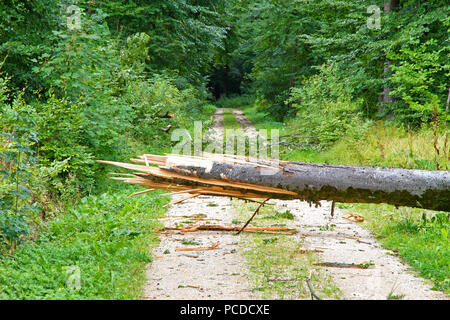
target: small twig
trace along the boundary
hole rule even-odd
[[[307,284],[311,295],[311,299],[314,300],[314,298],[318,300],[321,300],[321,298],[316,295],[314,291],[310,282],[310,278],[306,279]]]
[[[335,201],[332,201],[331,210],[331,217],[334,217],[335,203]]]
[[[179,200],[173,201],[163,206],[164,207],[168,207],[166,206],[177,204],[186,200],[199,196],[199,194],[192,194],[189,196]]]
[[[255,211],[251,217],[245,224],[236,234],[237,235],[239,235],[248,225],[259,211],[261,207],[265,204],[265,202],[269,201],[272,198],[267,198],[267,199],[260,203],[258,207]]]
[[[291,279],[267,279],[267,282],[289,282],[302,280],[298,278],[293,278]]]
[[[130,194],[128,197],[129,198],[139,195],[154,191],[156,189],[148,189],[141,191]]]

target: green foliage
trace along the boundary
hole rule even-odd
[[[436,140],[433,128],[424,126],[418,131],[406,130],[391,123],[385,124],[380,122],[369,126],[365,133],[360,136],[345,136],[335,143],[328,149],[320,152],[310,150],[306,151],[295,150],[286,154],[286,158],[290,160],[323,163],[393,167],[429,170],[436,170],[436,161],[441,169],[448,167],[448,142],[445,129],[436,133],[438,139]],[[373,205],[357,204],[347,205],[341,204],[340,206],[364,216],[370,229],[377,235],[384,246],[394,251],[409,264],[420,272],[422,276],[433,280],[436,289],[449,292],[448,264],[450,257],[449,231],[450,229],[449,214],[444,212],[423,211],[419,209],[403,208],[398,209],[387,205]],[[437,156],[434,146],[435,141],[440,152]]]
[[[142,286],[145,274],[139,271],[151,260],[148,251],[150,245],[155,244],[157,237],[155,229],[159,224],[158,219],[163,212],[162,207],[166,202],[158,193],[144,197],[128,198],[127,195],[133,190],[127,189],[115,190],[100,195],[83,198],[80,203],[49,223],[44,231],[40,232],[39,240],[34,244],[28,242],[14,252],[13,259],[0,259],[0,299],[138,299],[142,297]],[[80,269],[81,288],[72,290],[67,284],[69,275],[67,270],[71,265]]]
[[[50,51],[52,30],[55,30],[59,24],[57,17],[59,9],[59,0],[5,0],[0,3],[0,61],[5,60],[2,71],[12,76],[12,80],[13,87],[25,88],[31,93],[33,89],[37,89],[41,87],[41,78],[36,76],[31,69],[37,64],[32,60],[45,53]]]
[[[209,104],[205,104],[202,109],[203,113],[206,114],[214,114],[216,112],[217,108],[215,105]]]
[[[13,250],[16,246],[22,242],[23,238],[28,232],[28,226],[26,220],[27,215],[33,212],[35,208],[32,206],[31,181],[31,166],[36,163],[35,153],[30,147],[37,142],[36,132],[25,126],[21,119],[16,118],[6,126],[0,126],[0,235],[0,253],[5,249]],[[3,115],[1,121],[5,121],[10,115],[15,107],[23,105],[23,100],[21,95],[15,98],[12,105],[5,103],[9,98],[7,86],[8,78],[3,78],[0,73],[0,113]]]
[[[30,166],[35,163],[34,153],[29,147],[30,141],[33,137],[26,136],[18,137],[14,133],[1,132],[0,135],[0,204],[0,255],[3,248],[12,250],[23,241],[23,237],[27,235],[29,231],[26,219],[27,215],[36,209],[31,204],[30,175],[31,177]]]
[[[83,126],[82,117],[79,104],[70,103],[66,100],[57,98],[51,92],[47,102],[33,105],[27,105],[20,94],[11,105],[3,105],[2,110],[3,116],[0,122],[0,126],[8,132],[14,132],[23,139],[31,134],[33,138],[28,143],[29,152],[36,153],[40,160],[37,169],[39,178],[39,182],[35,185],[37,189],[45,188],[49,193],[58,194],[64,194],[66,199],[75,196],[80,192],[92,188],[94,182],[92,166],[94,162],[92,152],[85,144],[84,139],[88,128]]]
[[[308,136],[312,136],[311,141],[315,144],[321,146],[325,146],[345,135],[347,131],[358,124],[359,110],[361,105],[360,101],[354,102],[347,81],[339,76],[339,71],[334,64],[322,66],[318,75],[313,76],[304,82],[302,87],[292,89],[288,103],[291,103],[298,110],[295,120],[291,121],[292,129],[295,132],[301,131]]]
[[[168,150],[171,144],[169,135],[158,130],[170,124],[175,127],[192,127],[192,121],[202,110],[202,105],[205,98],[204,89],[199,89],[186,82],[178,88],[172,75],[147,75],[147,64],[150,60],[148,49],[150,38],[144,32],[129,36],[124,47],[120,48],[120,43],[112,37],[105,21],[106,16],[100,9],[89,14],[82,11],[82,27],[79,31],[63,28],[53,32],[54,49],[52,53],[44,53],[34,61],[39,65],[32,69],[39,77],[47,79],[44,87],[51,87],[46,97],[29,104],[22,99],[4,110],[6,115],[1,121],[1,127],[10,127],[19,120],[25,127],[34,129],[41,141],[33,146],[41,159],[37,173],[39,178],[38,193],[47,193],[51,195],[62,195],[64,199],[69,199],[93,189],[95,176],[102,172],[104,167],[95,164],[94,159],[123,159],[123,152],[127,147],[123,137],[128,134],[142,141],[150,142],[148,153],[151,149]],[[175,115],[174,119],[161,119],[158,115],[167,112]],[[7,90],[6,85],[2,86],[2,90]]]

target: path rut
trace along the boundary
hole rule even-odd
[[[259,299],[258,295],[250,290],[251,284],[247,281],[245,262],[238,252],[238,238],[231,233],[202,231],[185,233],[179,232],[172,232],[162,235],[160,245],[154,252],[155,259],[147,271],[147,281],[144,294],[146,299],[210,299],[217,300],[228,299],[232,300]],[[190,221],[194,222],[198,221],[193,215],[206,215],[209,222],[227,226],[232,226],[233,206],[228,198],[218,197],[200,196],[185,201],[169,208],[163,221],[166,227],[171,227],[184,222]],[[219,108],[215,114],[215,121],[206,135],[209,141],[222,139],[224,133],[223,120],[223,110]],[[219,241],[219,246],[216,250],[198,251],[176,251],[176,248],[208,247]],[[187,194],[173,195],[172,200],[177,200],[187,196]],[[194,245],[188,243],[199,243]]]

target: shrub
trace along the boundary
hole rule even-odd
[[[320,146],[326,146],[340,138],[350,129],[361,124],[359,113],[361,101],[354,101],[349,88],[346,84],[346,81],[340,78],[337,67],[333,64],[321,66],[320,73],[304,81],[302,87],[292,88],[290,96],[286,103],[292,103],[297,110],[297,116],[289,124],[293,130],[303,132],[308,136],[315,136],[310,141]]]

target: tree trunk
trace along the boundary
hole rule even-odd
[[[383,105],[387,103],[392,103],[394,100],[392,96],[390,94],[392,90],[385,84],[383,89],[383,93],[381,96],[380,100],[382,104]],[[397,8],[399,4],[399,0],[393,0],[386,2],[384,5],[384,14],[388,14],[393,11]],[[384,63],[383,77],[386,79],[388,78],[391,71],[391,61],[387,59]],[[381,113],[383,112],[383,106],[380,106],[378,111]]]
[[[321,200],[327,200],[346,203],[385,203],[397,206],[404,206],[435,210],[450,211],[450,171],[433,171],[390,168],[334,165],[294,162],[273,162],[261,160],[255,161],[240,157],[215,155],[204,158],[172,155],[166,157],[160,156],[147,155],[132,161],[150,164],[158,164],[159,168],[129,164],[100,161],[102,162],[140,171],[135,178],[116,178],[125,182],[139,184],[149,187],[170,190],[185,190],[189,193],[230,196],[241,198],[254,198],[299,199],[315,203]]]
[[[447,114],[449,110],[450,100],[450,86],[449,86],[447,99],[446,102],[446,110],[445,108],[446,114]]]

